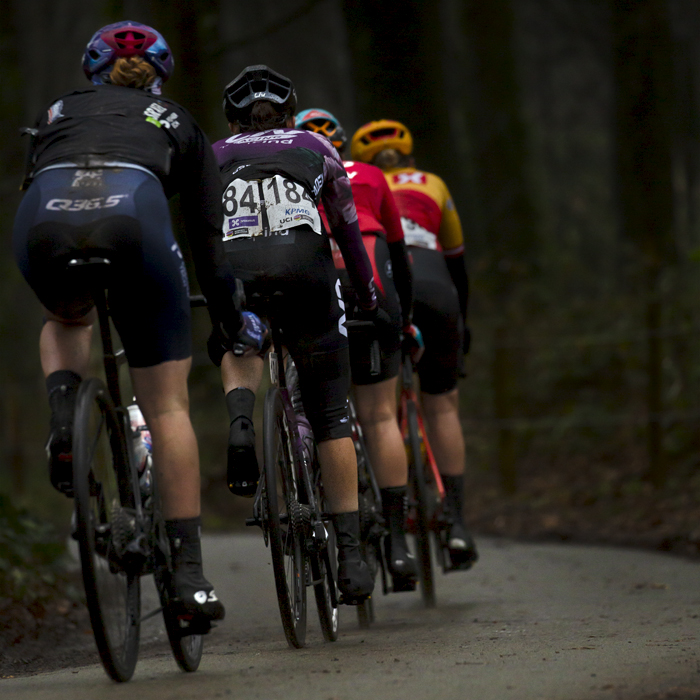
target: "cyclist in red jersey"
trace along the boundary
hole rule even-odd
[[[383,513],[389,532],[385,541],[386,555],[395,591],[415,589],[417,573],[415,560],[408,547],[405,534],[405,512],[408,472],[406,453],[397,419],[396,388],[401,356],[401,331],[410,327],[413,295],[411,268],[398,209],[382,172],[378,167],[359,162],[343,161],[351,186],[364,244],[373,268],[379,303],[394,321],[395,332],[392,337],[380,340],[381,360],[379,375],[370,375],[367,344],[350,342],[351,366],[358,416],[366,437],[368,451],[381,490]],[[329,111],[308,108],[296,116],[296,127],[326,135],[342,156],[347,139],[340,123]],[[349,281],[344,273],[345,265],[338,246],[332,241],[335,265],[339,272],[346,300],[353,299]]]
[[[412,136],[404,125],[396,121],[382,120],[366,124],[354,134],[351,147],[353,159],[374,164],[382,169],[399,209],[406,242],[411,251],[414,283],[414,319],[423,334],[425,351],[417,367],[421,388],[421,397],[429,438],[446,491],[446,500],[452,522],[448,542],[453,568],[469,568],[478,558],[476,547],[465,527],[462,513],[464,484],[465,448],[458,410],[458,379],[463,370],[463,356],[469,349],[470,335],[466,323],[468,292],[468,281],[464,258],[464,245],[461,225],[450,194],[444,182],[437,175],[416,169],[412,155]]]

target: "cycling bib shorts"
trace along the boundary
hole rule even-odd
[[[13,233],[13,250],[21,272],[46,309],[65,321],[76,320],[86,315],[93,305],[90,293],[66,264],[73,258],[104,257],[112,261],[106,276],[110,310],[131,367],[150,367],[166,361],[185,359],[191,355],[189,291],[187,276],[181,253],[172,233],[168,205],[160,181],[146,169],[137,167],[77,169],[70,166],[40,171],[27,191],[16,215]]]
[[[278,291],[283,293],[280,312],[284,343],[297,366],[304,408],[318,442],[351,436],[351,430],[348,418],[347,398],[350,382],[350,373],[347,331],[342,324],[345,320],[339,281],[333,263],[328,238],[315,233],[310,227],[301,226],[268,236],[224,241],[224,248],[232,268],[233,275],[244,282],[248,309],[266,317],[268,310],[253,298],[254,293],[268,297]]]

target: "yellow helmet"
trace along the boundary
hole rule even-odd
[[[413,143],[410,131],[400,122],[391,120],[380,120],[368,123],[359,128],[353,136],[351,144],[351,159],[367,163],[371,162],[375,155],[381,151],[392,147],[404,155],[411,155]]]

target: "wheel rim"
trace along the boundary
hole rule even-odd
[[[110,676],[119,681],[127,680],[133,674],[138,648],[140,604],[140,582],[137,574],[125,572],[121,564],[124,549],[135,529],[134,511],[123,481],[118,478],[119,462],[125,458],[119,447],[120,443],[114,432],[115,415],[105,397],[104,388],[89,385],[79,401],[76,419],[74,454],[74,469],[76,518],[85,592],[96,643],[105,668]]]

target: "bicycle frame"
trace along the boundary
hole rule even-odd
[[[426,455],[431,477],[434,481],[441,503],[445,498],[445,489],[429,442],[419,401],[413,385],[413,374],[410,356],[406,354],[402,359],[399,416],[399,422],[402,434],[406,435],[408,430],[407,421],[407,405],[409,401],[413,402],[416,408],[418,423]]]

